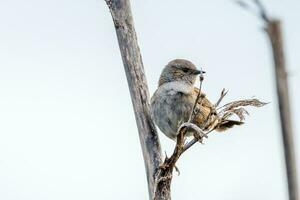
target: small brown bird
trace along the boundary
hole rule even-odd
[[[175,59],[168,63],[163,70],[160,77],[158,89],[156,90],[151,99],[151,115],[155,123],[163,133],[171,139],[176,140],[177,134],[177,130],[181,124],[188,121],[199,91],[194,85],[196,78],[202,71],[197,70],[194,64],[188,60],[180,59]],[[196,109],[195,108],[196,114],[192,122],[198,126],[203,130],[209,130],[215,127],[219,122],[221,120],[216,111],[213,104],[209,101],[204,93],[201,93],[201,97],[199,102],[197,102]],[[231,120],[226,120],[221,124],[216,127],[216,131],[223,131],[235,125],[241,125],[242,122]],[[187,136],[193,135],[193,132],[188,132]]]

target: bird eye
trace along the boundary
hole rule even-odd
[[[183,68],[182,71],[186,73],[187,72],[190,70],[187,68]]]

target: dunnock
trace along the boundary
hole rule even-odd
[[[155,123],[163,133],[171,139],[176,140],[177,134],[177,130],[182,123],[187,122],[189,118],[196,99],[199,92],[199,88],[193,87],[197,77],[202,71],[197,70],[194,64],[188,60],[180,59],[175,59],[167,64],[160,75],[158,88],[153,95],[151,99],[151,114]],[[192,122],[198,126],[203,130],[209,130],[215,127],[217,131],[223,131],[235,125],[241,125],[242,122],[231,120],[225,120],[221,125],[219,124],[220,118],[215,110],[214,106],[207,98],[205,94],[201,92],[201,102],[197,102],[196,109],[196,114]],[[186,134],[188,136],[193,135],[192,130]]]

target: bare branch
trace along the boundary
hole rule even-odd
[[[186,144],[185,145],[183,148],[182,153],[183,153],[190,148],[196,143],[200,140],[197,138],[193,138],[191,141]],[[210,130],[206,133],[204,133],[205,137],[208,138],[208,134],[215,130],[214,128]]]
[[[267,23],[270,21],[268,16],[266,10],[261,2],[262,1],[257,0],[253,0],[254,2],[257,6],[259,10],[260,17]]]
[[[249,3],[242,0],[238,0],[234,2],[236,3],[236,4],[245,10],[246,10],[253,14],[257,17],[261,19],[265,22],[268,23],[270,21],[266,11],[262,3],[258,0],[253,0],[254,6],[256,6],[258,10],[257,11],[252,7],[251,7]]]
[[[285,158],[287,178],[288,182],[289,198],[291,200],[299,200],[299,186],[298,188],[296,157],[295,153],[293,133],[291,112],[289,100],[289,95],[288,80],[285,63],[284,48],[280,21],[275,19],[271,19],[266,26],[266,31],[268,35],[270,40],[273,53],[274,65],[274,69],[276,80],[276,86],[278,101],[278,106],[281,122],[281,128],[282,136]]]
[[[227,90],[226,92],[224,87],[223,89],[220,96],[218,100],[215,104],[214,107],[217,108],[221,102],[228,92]]]
[[[286,171],[288,184],[289,198],[291,200],[299,200],[299,193],[297,175],[296,157],[294,147],[293,140],[292,121],[289,102],[289,93],[287,76],[283,42],[281,25],[280,21],[274,18],[270,18],[267,14],[266,10],[262,4],[260,0],[253,0],[254,4],[258,7],[260,19],[265,22],[265,30],[269,38],[271,45],[273,55],[275,76],[278,101],[279,112],[281,121],[281,128],[283,144],[285,156]],[[249,5],[245,5],[245,1],[241,4],[244,9],[247,8],[249,11]]]
[[[105,0],[110,10],[114,24],[119,44],[121,54],[129,88],[137,125],[138,129],[141,146],[143,154],[147,177],[149,194],[151,200],[152,198],[154,187],[154,177],[156,170],[162,162],[161,150],[156,128],[150,116],[149,105],[149,93],[143,65],[140,52],[138,45],[136,33],[134,27],[129,0]]]
[[[190,115],[188,122],[191,122],[197,113],[196,114],[196,109],[195,109],[198,103],[201,96],[202,85],[204,78],[202,70],[201,69],[201,73],[199,78],[200,80],[200,85],[198,94],[195,101],[191,112]],[[202,101],[201,99],[200,104],[201,106]]]
[[[187,123],[183,123],[179,128],[180,131],[181,129],[185,128],[189,130],[190,129],[194,130],[199,137],[203,138],[203,137],[207,138],[207,135],[201,130],[203,129],[201,129],[196,125],[190,122],[185,122]]]

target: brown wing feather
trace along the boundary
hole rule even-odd
[[[217,114],[213,104],[209,101],[205,94],[201,92],[201,97],[198,102],[196,109],[197,114],[195,117],[193,122],[197,125],[204,130],[209,130],[213,128],[219,123],[221,119],[220,118]],[[233,127],[235,125],[241,125],[244,123],[243,122],[232,120],[225,120],[220,124],[216,128],[217,131],[224,131],[228,129]],[[196,97],[199,93],[199,89],[194,87],[194,88],[193,92]]]
[[[236,125],[240,125],[244,124],[244,122],[232,120],[226,120],[222,122],[216,129],[216,130],[220,132],[225,131],[228,129],[229,129]]]
[[[197,103],[196,110],[196,115],[193,122],[201,128],[203,129],[207,129],[209,127],[213,125],[217,118],[214,114],[209,117],[210,114],[211,112],[214,113],[215,113],[213,104],[211,103],[203,92],[201,92],[201,97]],[[195,87],[194,86],[193,94],[195,97],[196,98],[199,92],[199,89]],[[209,118],[208,120],[208,116]]]

